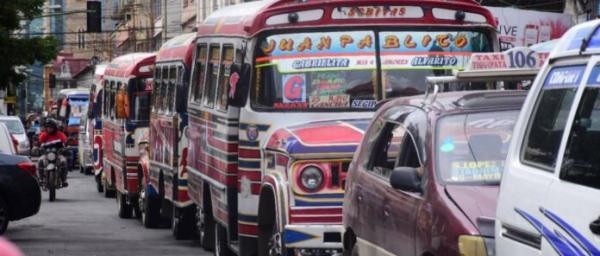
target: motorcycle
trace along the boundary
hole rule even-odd
[[[42,177],[44,181],[41,185],[44,191],[49,191],[49,201],[55,201],[56,197],[56,190],[62,188],[62,182],[60,166],[59,161],[59,156],[62,150],[54,148],[49,148],[44,150],[44,164],[43,162],[44,170],[44,177]]]

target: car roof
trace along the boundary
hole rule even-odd
[[[15,120],[20,121],[21,119],[19,117],[15,116],[0,116],[0,120]]]
[[[421,108],[429,112],[433,111],[442,114],[454,112],[462,112],[493,109],[519,109],[523,104],[527,95],[527,91],[505,90],[489,90],[487,91],[466,91],[442,92],[435,95],[422,95],[407,97],[403,97],[391,100],[388,104],[396,106],[401,105],[409,105],[415,107]]]

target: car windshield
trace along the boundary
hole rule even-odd
[[[454,69],[464,69],[472,52],[484,52],[491,51],[492,47],[484,33],[471,31],[368,31],[322,32],[296,33],[269,35],[259,40],[255,69],[256,75],[252,92],[252,103],[254,107],[278,110],[321,111],[373,110],[377,101],[387,97],[407,96],[424,93],[426,86],[426,76],[450,75]]]
[[[0,120],[0,122],[4,123],[7,127],[10,133],[13,134],[24,134],[25,132],[25,131],[22,124],[19,120]]]
[[[438,173],[442,180],[447,183],[480,185],[487,184],[499,184],[501,177],[513,128],[518,115],[518,111],[500,111],[491,113],[490,112],[453,115],[442,118],[437,127],[437,139],[436,148]]]

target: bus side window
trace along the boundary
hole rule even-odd
[[[108,102],[107,97],[108,93],[107,92],[109,89],[109,81],[105,79],[102,91],[102,103],[103,101],[102,108],[102,118],[106,118],[107,108]]]
[[[229,82],[231,67],[233,63],[234,57],[234,49],[232,45],[224,45],[222,49],[223,60],[220,67],[222,70],[219,75],[219,82],[217,92],[217,105],[220,110],[227,110],[228,99],[229,87]]]
[[[175,95],[177,76],[177,66],[170,66],[169,70],[169,74],[168,87],[166,94],[167,104],[166,111],[170,113],[174,113],[174,104],[175,98],[174,100]]]
[[[160,107],[159,102],[160,98],[159,91],[160,93],[161,79],[161,67],[157,66],[155,70],[155,76],[153,82],[153,91],[152,96],[153,94],[152,108],[154,112],[158,111]]]
[[[160,110],[162,113],[167,112],[168,107],[167,109],[166,105],[168,101],[165,97],[166,97],[168,87],[169,83],[169,73],[168,66],[165,65],[162,69],[162,75],[160,92],[159,96]]]
[[[185,102],[187,99],[187,95],[189,91],[188,81],[184,81],[185,75],[186,75],[183,67],[181,64],[177,66],[177,79],[175,84],[174,111],[179,112],[187,112]]]
[[[216,44],[210,45],[209,58],[209,62],[207,66],[207,71],[208,83],[206,83],[204,90],[204,104],[206,107],[213,108],[215,100],[215,94],[218,81],[218,77],[220,61],[220,45]]]
[[[191,101],[196,102],[201,102],[203,92],[206,80],[206,71],[207,55],[208,57],[207,50],[207,45],[199,45],[197,51],[196,66],[194,70],[192,86]]]
[[[113,86],[111,93],[111,117],[113,120],[116,119],[116,98],[117,94],[120,89],[122,85],[122,84],[120,81]]]

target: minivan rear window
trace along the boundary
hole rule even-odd
[[[567,181],[586,186],[596,188],[600,188],[600,160],[597,156],[600,151],[600,66],[595,66],[589,78],[578,107],[570,132],[563,162],[561,167],[560,178]]]
[[[519,112],[512,109],[512,111],[501,111],[476,113],[453,115],[442,118],[437,129],[438,136],[436,145],[438,173],[446,183],[479,185],[490,184],[498,184],[501,178],[505,160],[508,150],[508,145],[512,136],[512,132]]]
[[[575,66],[569,66],[555,67],[550,70],[544,80],[544,83],[540,93],[530,122],[526,134],[524,145],[522,151],[522,160],[526,163],[532,164],[540,167],[545,170],[552,171],[556,164],[557,155],[569,112],[572,106],[574,97],[583,75],[585,69],[585,65],[577,65]]]

